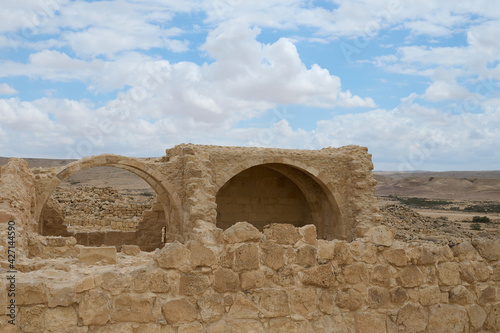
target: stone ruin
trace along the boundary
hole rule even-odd
[[[403,242],[394,239],[394,230],[382,225],[375,199],[371,157],[365,148],[354,146],[316,150],[297,150],[180,145],[166,151],[166,156],[156,159],[141,159],[112,155],[88,157],[62,167],[46,169],[29,169],[25,161],[13,158],[0,171],[0,270],[6,277],[15,268],[15,283],[5,278],[0,279],[0,332],[134,332],[203,333],[238,332],[500,332],[500,241],[476,238],[451,246],[420,242]],[[96,166],[109,166],[128,170],[145,180],[156,193],[156,202],[145,212],[135,231],[115,230],[77,232],[68,230],[60,209],[50,198],[53,191],[75,171]],[[15,259],[8,258],[9,241],[8,232],[15,228]],[[15,301],[15,312],[7,306]]]

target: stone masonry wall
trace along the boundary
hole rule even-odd
[[[285,224],[273,224],[260,232],[249,223],[238,223],[224,231],[214,228],[201,234],[198,240],[186,244],[171,243],[154,253],[139,252],[136,247],[124,247],[118,255],[114,247],[95,248],[71,246],[62,238],[46,238],[48,252],[58,252],[62,262],[41,259],[20,263],[23,273],[18,274],[17,294],[18,314],[16,327],[7,324],[5,292],[0,293],[0,332],[104,332],[137,333],[141,332],[196,333],[243,332],[357,332],[361,333],[406,332],[448,333],[459,332],[500,332],[500,241],[476,239],[451,247],[416,243],[409,244],[394,241],[392,231],[384,226],[371,228],[367,236],[350,242],[317,240],[314,226],[310,225],[299,228]],[[0,286],[2,290],[7,286],[2,279]],[[77,259],[72,249],[80,250]]]

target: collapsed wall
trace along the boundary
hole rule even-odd
[[[368,332],[373,333],[396,332],[498,332],[500,328],[500,242],[476,239],[453,247],[394,242],[391,230],[383,226],[373,228],[366,237],[349,242],[340,240],[317,240],[315,227],[310,225],[299,228],[286,224],[272,224],[261,232],[248,223],[238,223],[224,231],[206,226],[199,240],[186,243],[171,243],[153,253],[140,252],[137,247],[124,247],[119,254],[114,247],[80,247],[49,238],[47,254],[52,251],[68,255],[57,263],[52,260],[28,260],[21,266],[24,272],[18,274],[16,302],[18,306],[17,328],[21,332],[143,332],[196,333],[243,332]],[[0,298],[0,328],[2,332],[15,331],[7,324],[5,292]],[[0,288],[4,289],[6,282],[1,281]]]

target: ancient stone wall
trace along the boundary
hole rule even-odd
[[[500,332],[500,241],[475,239],[452,247],[414,243],[410,244],[394,241],[392,232],[384,226],[372,228],[367,236],[350,242],[339,240],[317,240],[315,226],[309,225],[299,228],[285,224],[273,224],[261,232],[248,223],[238,223],[224,231],[214,228],[196,241],[169,244],[154,253],[141,252],[134,246],[124,246],[119,254],[113,246],[96,248],[71,245],[63,238],[52,237],[45,238],[44,256],[57,252],[62,261],[37,259],[19,264],[17,303],[18,307],[17,332],[112,332],[129,333],[148,332],[195,333],[244,332],[354,332],[358,333],[413,332],[443,333],[464,332]],[[14,332],[7,322],[5,293],[0,293],[0,331]],[[3,291],[7,282],[1,280],[0,287]]]

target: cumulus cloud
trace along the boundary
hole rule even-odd
[[[9,85],[5,83],[1,84],[0,85],[0,95],[14,95],[18,93],[18,91],[17,90],[13,88]]]

